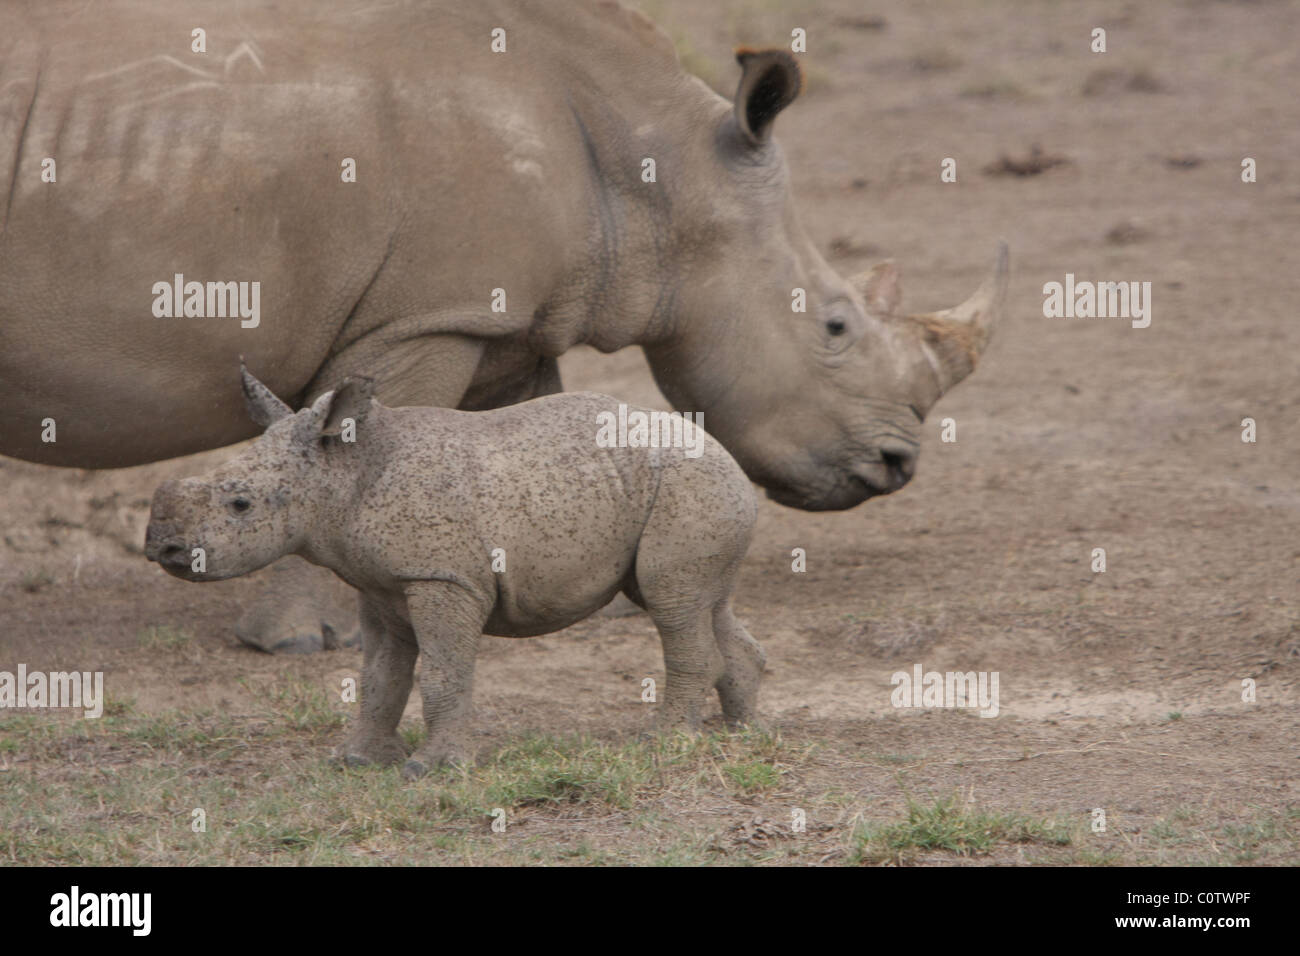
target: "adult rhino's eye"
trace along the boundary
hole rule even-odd
[[[838,336],[844,334],[847,329],[846,323],[841,319],[836,318],[826,321],[826,328],[829,334],[833,336]]]
[[[247,498],[238,497],[230,500],[228,506],[231,512],[237,515],[245,514],[251,507],[251,503]]]

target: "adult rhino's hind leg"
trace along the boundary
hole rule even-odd
[[[360,604],[363,635],[363,662],[361,680],[360,713],[345,744],[335,751],[335,758],[352,766],[371,764],[388,765],[402,761],[407,756],[407,749],[397,729],[413,684],[417,645],[411,628],[382,605],[362,594]]]
[[[258,576],[264,588],[247,607],[235,625],[235,635],[245,644],[268,653],[283,654],[304,654],[345,646],[355,646],[360,642],[361,630],[357,608],[357,592],[326,569],[315,566],[296,556],[288,556],[276,562]]]

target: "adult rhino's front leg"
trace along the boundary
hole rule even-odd
[[[235,635],[245,644],[268,653],[301,654],[347,646],[356,646],[361,641],[361,629],[357,609],[357,592],[326,569],[315,566],[296,556],[290,556],[279,560],[258,575],[263,589],[248,605],[235,625]]]

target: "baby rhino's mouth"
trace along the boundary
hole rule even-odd
[[[172,527],[165,523],[151,521],[146,532],[145,553],[147,559],[157,563],[167,571],[178,576],[187,577],[191,576],[191,549]]]

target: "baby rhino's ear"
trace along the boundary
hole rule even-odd
[[[369,377],[347,377],[334,391],[328,412],[322,423],[321,432],[322,436],[337,437],[342,430],[343,419],[351,418],[359,426],[369,414],[373,398],[374,382]]]
[[[321,396],[312,406],[309,418],[303,423],[304,431],[299,437],[311,441],[324,437],[338,437],[342,431],[344,420],[350,418],[359,428],[369,414],[373,397],[373,380],[365,377],[348,377],[333,390]]]

